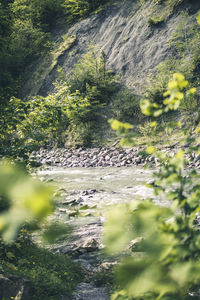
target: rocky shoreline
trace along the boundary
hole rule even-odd
[[[135,166],[139,165],[143,166],[148,164],[159,166],[159,159],[151,155],[147,155],[144,150],[144,148],[135,147],[133,148],[128,148],[104,147],[99,148],[94,148],[82,149],[84,148],[73,149],[59,148],[50,150],[46,149],[41,149],[36,152],[32,152],[30,156],[30,160],[34,162],[39,166],[43,166],[46,165],[51,166],[68,167],[66,168],[82,167],[86,168],[93,167],[124,167]],[[185,155],[188,161],[188,166],[194,168],[200,169],[200,155],[196,155],[195,153]],[[172,156],[176,155],[174,154],[182,147],[167,147],[162,149],[162,151],[168,153]]]

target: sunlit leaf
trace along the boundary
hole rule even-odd
[[[107,220],[105,224],[104,240],[106,245],[108,246],[108,252],[111,254],[117,253],[124,249],[125,246],[130,242],[131,238],[131,231],[129,227],[130,227],[131,221],[130,223],[131,215],[129,211],[128,211],[126,206],[125,205],[122,205],[114,207],[108,211],[107,216]]]

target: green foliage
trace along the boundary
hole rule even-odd
[[[16,96],[21,84],[21,78],[25,69],[38,58],[47,53],[52,48],[52,38],[51,31],[53,27],[59,24],[67,23],[70,24],[87,16],[96,9],[107,2],[107,0],[101,0],[97,1],[85,0],[16,0],[8,1],[0,0],[0,62],[1,66],[0,89],[0,103],[6,103],[11,96]]]
[[[183,300],[190,299],[191,294],[195,295],[198,292],[200,283],[200,269],[199,258],[200,242],[198,218],[200,209],[199,204],[200,185],[199,184],[199,174],[194,170],[189,170],[185,171],[186,161],[183,150],[179,150],[173,158],[162,152],[158,152],[152,145],[147,148],[147,154],[153,154],[160,160],[161,168],[154,175],[155,181],[147,187],[153,188],[155,196],[168,200],[168,207],[159,206],[154,204],[152,199],[136,202],[118,207],[112,208],[108,214],[105,233],[104,237],[107,244],[109,253],[115,254],[125,250],[134,239],[140,240],[140,250],[143,254],[139,257],[132,255],[121,261],[116,275],[120,288],[112,297],[111,300],[120,299],[133,299],[137,300],[146,299],[160,299],[164,300],[177,299]],[[163,95],[167,98],[163,100],[163,106],[153,103],[149,104],[142,102],[141,106],[144,112],[151,116],[156,116],[169,111],[167,110],[176,110],[180,105],[185,93],[194,93],[195,89],[184,90],[189,85],[182,74],[176,73],[168,85],[168,91]],[[119,127],[124,127],[128,129],[128,125],[111,126],[117,131]],[[191,143],[190,133],[186,141]],[[189,151],[194,151],[195,147],[191,145]],[[114,124],[118,124],[115,119]]]
[[[1,76],[0,81],[1,86],[0,93],[0,99],[1,103],[6,103],[11,96],[15,96],[20,86],[20,76],[24,67],[31,63],[34,60],[49,50],[50,46],[49,38],[50,34],[43,30],[41,25],[38,21],[34,23],[34,15],[39,15],[39,11],[33,11],[31,1],[20,0],[22,1],[15,0],[5,4],[4,1],[0,1],[0,11],[1,19],[0,40],[3,47],[0,47]]]
[[[48,215],[52,213],[54,209],[53,194],[55,188],[51,186],[45,185],[38,180],[33,180],[30,176],[26,174],[22,168],[13,165],[7,161],[2,161],[0,167],[0,234],[2,239],[6,242],[12,242],[16,237],[20,229],[26,222],[31,225],[37,224],[36,228],[39,228],[40,224]]]
[[[157,26],[168,19],[172,14],[174,11],[181,3],[186,2],[186,0],[153,0],[154,4],[153,9],[149,18],[147,22],[148,26]]]
[[[98,136],[98,130],[97,125],[95,122],[88,121],[86,122],[76,123],[70,124],[66,132],[66,140],[65,145],[69,147],[75,148],[80,146],[87,147],[99,143]]]
[[[108,103],[112,94],[116,91],[117,79],[107,67],[106,56],[104,52],[96,46],[89,45],[88,48],[89,51],[83,55],[76,65],[70,78],[69,83],[71,91],[73,92],[77,89],[86,96],[90,99],[91,103],[97,101],[100,103]]]
[[[142,116],[139,104],[140,102],[140,98],[136,95],[132,93],[129,89],[125,88],[123,88],[116,94],[113,97],[111,105],[112,113],[113,117],[117,119],[122,122],[126,120],[130,121],[136,121],[141,120]]]
[[[141,125],[138,126],[138,129],[141,134],[145,136],[147,135],[149,136],[153,136],[157,133],[162,129],[163,129],[163,127],[160,123],[159,125],[161,126],[158,126],[157,122],[145,121],[147,122],[145,122]]]
[[[73,263],[68,256],[59,254],[54,254],[32,242],[25,229],[22,229],[18,238],[12,246],[6,245],[0,241],[0,264],[1,272],[8,274],[15,274],[24,278],[28,279],[31,283],[33,290],[31,299],[36,300],[45,299],[43,300],[56,299],[60,299],[61,295],[64,295],[69,298],[76,284],[80,281],[82,274],[80,267]]]
[[[67,225],[53,224],[44,226],[45,219],[54,211],[55,205],[53,198],[55,187],[42,183],[39,179],[34,179],[26,173],[22,165],[17,165],[5,160],[0,162],[0,272],[6,274],[15,274],[30,281],[33,289],[32,300],[47,299],[60,299],[61,294],[69,297],[75,285],[81,278],[81,271],[79,267],[72,263],[70,259],[64,255],[54,254],[34,244],[28,234],[34,231],[45,231],[40,235],[45,242],[55,242],[69,233],[69,229]]]
[[[173,80],[168,83],[168,88],[167,92],[164,93],[163,96],[166,97],[162,104],[154,103],[156,102],[151,102],[147,99],[141,101],[141,109],[144,115],[151,116],[157,117],[164,113],[165,113],[171,110],[173,111],[178,109],[182,102],[184,98],[184,95],[183,90],[189,85],[188,81],[186,81],[184,76],[183,75],[179,73],[175,73],[173,76]],[[190,88],[189,90],[188,88],[186,95],[194,94],[196,90],[195,88]]]
[[[140,251],[145,252],[141,259],[131,257],[122,262],[117,273],[117,277],[120,285],[124,290],[125,300],[129,297],[136,299],[188,299],[188,291],[193,291],[197,290],[200,283],[199,270],[200,266],[198,262],[199,258],[199,232],[198,225],[195,225],[196,219],[196,215],[199,210],[199,184],[194,184],[194,179],[199,178],[199,176],[195,171],[191,171],[186,178],[183,173],[184,163],[184,152],[180,150],[172,160],[168,157],[160,157],[164,165],[156,175],[155,173],[154,191],[157,195],[165,191],[165,197],[172,202],[171,208],[166,208],[157,206],[151,202],[145,201],[134,206],[115,208],[108,220],[106,238],[110,251],[114,252],[122,250],[126,246],[134,239],[143,236],[144,238]],[[117,292],[112,299],[118,299],[119,294]],[[113,217],[115,217],[116,223],[113,222]]]
[[[0,272],[6,274],[14,274],[30,280],[33,290],[32,299],[36,300],[43,299],[59,299],[61,294],[69,296],[73,290],[74,286],[81,277],[81,272],[80,268],[73,264],[69,258],[63,255],[50,253],[49,251],[34,244],[28,234],[28,232],[43,230],[42,238],[46,242],[54,242],[69,233],[69,229],[67,225],[52,224],[45,229],[43,224],[46,218],[54,211],[55,205],[53,198],[55,187],[43,183],[27,174],[22,166],[17,166],[7,161],[2,161],[0,167]]]
[[[54,92],[46,97],[37,96],[25,101],[12,97],[6,107],[2,112],[0,135],[2,142],[2,150],[8,154],[18,156],[42,147],[65,146],[88,146],[99,141],[98,136],[99,129],[97,123],[102,120],[100,112],[110,100],[111,96],[115,92],[117,84],[115,77],[107,69],[105,55],[95,48],[91,46],[89,52],[84,55],[82,59],[78,62],[70,79],[68,81],[63,74],[62,69],[58,69],[59,76],[55,84],[55,88]]]
[[[148,20],[148,22],[147,22],[149,26],[156,25],[157,25],[163,22],[164,21],[163,17],[155,16],[154,17],[150,17]]]
[[[134,128],[133,127],[132,125],[128,123],[124,123],[117,120],[111,119],[110,118],[109,122],[113,130],[115,130],[121,137],[121,139],[120,144],[125,146],[126,145],[130,144],[133,140],[133,136],[135,136],[133,132],[130,132],[130,129]]]
[[[20,122],[17,127],[17,132],[20,138],[24,140],[24,144],[35,144],[35,146],[44,146],[48,145],[52,146],[55,145],[60,146],[64,144],[65,138],[64,134],[69,124],[75,119],[83,117],[89,105],[87,98],[83,98],[78,91],[71,93],[66,85],[61,85],[54,94],[50,95],[45,98],[39,97],[34,98],[27,102],[26,103],[28,106],[25,119]]]
[[[197,16],[197,21],[200,26],[200,10]]]
[[[104,117],[103,114],[105,106],[111,101],[112,97],[118,89],[118,84],[117,79],[108,69],[106,63],[106,56],[98,47],[90,45],[88,53],[85,53],[75,66],[70,78],[67,80],[61,69],[59,71],[59,78],[63,83],[66,82],[69,86],[70,91],[73,93],[79,89],[81,96],[87,98],[89,105],[87,110],[85,109],[83,114],[78,117],[71,120],[66,132],[66,145],[75,147],[78,146],[90,146],[93,144],[97,144],[101,141],[99,137],[100,125]]]
[[[78,123],[84,117],[88,110],[90,104],[87,98],[83,98],[78,91],[71,93],[68,87],[65,83],[60,83],[56,82],[56,91],[52,94],[46,97],[37,96],[25,102],[16,98],[12,98],[9,103],[6,113],[7,121],[4,128],[1,131],[1,137],[4,142],[5,146],[7,146],[12,155],[14,150],[17,155],[24,151],[31,151],[42,146],[63,146],[66,140],[66,131],[69,125],[76,121]],[[8,118],[10,115],[10,121]]]
[[[111,288],[113,288],[114,282],[114,276],[112,268],[111,270],[103,270],[100,272],[99,272],[92,277],[92,278],[94,282],[97,287],[106,286],[110,289]]]
[[[80,19],[86,16],[89,12],[89,5],[88,1],[82,0],[66,0],[68,1],[64,1],[63,6],[64,10],[65,9],[67,20],[70,22],[74,21],[74,19]]]
[[[96,10],[100,7],[110,1],[108,0],[96,0],[98,1],[92,0],[63,0],[62,3],[62,7],[64,11],[65,17],[67,21],[67,22],[71,23],[75,21],[79,20],[86,17],[92,12]]]

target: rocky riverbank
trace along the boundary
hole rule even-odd
[[[91,148],[85,149],[81,148],[75,149],[71,149],[61,148],[49,150],[45,149],[41,149],[36,152],[32,152],[30,159],[36,162],[37,165],[44,165],[64,167],[72,168],[75,167],[82,167],[86,168],[91,167],[113,167],[135,166],[139,165],[143,166],[149,164],[159,166],[159,159],[151,155],[147,155],[143,148],[135,147],[126,149],[122,148],[110,147],[104,147],[100,148]],[[200,168],[200,155],[196,155],[195,153],[185,155],[188,161],[188,167]],[[181,148],[173,146],[171,147],[167,147],[162,149],[162,151],[168,153],[172,156]],[[186,146],[182,148],[187,148],[187,144]]]

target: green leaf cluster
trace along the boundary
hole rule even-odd
[[[156,205],[152,199],[135,202],[118,207],[112,208],[108,214],[105,229],[104,239],[108,247],[108,253],[115,254],[126,250],[137,241],[138,245],[137,250],[133,247],[133,254],[122,260],[117,269],[116,276],[119,287],[119,291],[115,292],[111,298],[112,300],[121,299],[133,299],[137,300],[156,299],[168,300],[177,299],[183,300],[190,299],[191,295],[198,295],[200,283],[200,255],[199,215],[200,207],[199,203],[200,189],[199,181],[200,175],[194,170],[185,170],[186,162],[184,150],[179,150],[173,157],[163,152],[158,152],[152,145],[147,148],[147,154],[152,154],[159,159],[161,167],[157,172],[154,172],[154,182],[147,186],[153,188],[155,196],[159,199],[164,199],[168,203],[167,207]],[[196,88],[188,88],[189,84],[181,73],[175,73],[172,80],[168,84],[168,90],[164,94],[165,98],[162,104],[146,101],[141,103],[141,107],[144,113],[150,116],[158,116],[171,110],[177,110],[186,93],[195,93]],[[114,120],[111,125],[113,129],[119,131],[120,127],[124,130],[130,130],[129,124],[122,124],[118,121]],[[141,252],[140,256],[135,255],[135,251]],[[189,151],[195,149],[191,143]],[[157,123],[153,121],[152,126],[154,127]],[[172,128],[178,125],[176,124],[171,124]],[[190,136],[188,141],[191,142]]]
[[[22,226],[26,223],[32,225],[37,224],[36,228],[39,228],[40,223],[50,214],[52,213],[54,209],[53,194],[55,190],[54,186],[49,186],[42,183],[38,180],[33,180],[29,175],[25,173],[23,169],[12,164],[8,161],[1,161],[0,170],[0,235],[2,239],[6,242],[12,242],[16,237],[18,233]]]
[[[64,84],[68,84],[71,94],[79,90],[81,96],[88,99],[89,106],[81,118],[74,118],[67,130],[67,135],[66,142],[68,146],[89,146],[100,143],[99,133],[101,129],[101,125],[105,120],[105,111],[106,107],[111,101],[119,87],[118,81],[116,77],[107,67],[107,61],[105,53],[97,46],[89,45],[88,50],[77,63],[69,79],[63,73],[62,69],[59,69],[59,78]]]
[[[113,95],[113,99],[111,101],[111,108],[112,116],[118,120],[122,122],[128,121],[133,122],[133,119],[135,123],[137,122],[139,123],[144,117],[141,112],[140,107],[140,96],[136,95],[132,90],[127,88],[128,87],[122,87],[124,88],[120,88],[119,92]]]
[[[71,92],[66,84],[57,82],[55,92],[46,97],[37,96],[25,102],[22,100],[12,97],[5,113],[6,122],[0,132],[1,138],[4,143],[4,152],[7,147],[12,155],[12,148],[17,154],[21,151],[31,151],[39,147],[59,145],[60,146],[65,143],[66,135],[66,130],[69,125],[74,122],[78,122],[85,117],[90,107],[90,103],[87,97],[82,97],[79,91]]]
[[[76,64],[74,69],[68,82],[71,90],[73,93],[77,89],[91,100],[91,103],[98,101],[100,103],[108,103],[112,95],[116,90],[117,86],[117,77],[108,69],[107,64],[107,58],[104,52],[98,46],[88,45],[88,50]]]
[[[141,101],[141,107],[142,113],[148,116],[152,116],[157,117],[169,111],[174,111],[178,109],[182,102],[184,98],[184,94],[183,91],[188,87],[189,83],[185,79],[184,75],[180,73],[176,73],[174,74],[173,75],[173,80],[171,80],[168,84],[168,90],[162,95],[167,98],[165,98],[162,104],[154,103],[156,102],[152,103],[147,99]],[[196,88],[189,88],[186,93],[187,95],[196,93]]]
[[[156,195],[164,194],[171,204],[169,208],[157,206],[151,201],[145,201],[117,207],[108,214],[108,220],[106,224],[105,240],[111,253],[117,253],[127,248],[131,241],[139,237],[144,237],[140,242],[139,251],[144,253],[140,258],[133,256],[123,260],[119,266],[116,274],[119,285],[123,290],[123,297],[122,292],[118,292],[113,295],[112,299],[141,299],[189,299],[188,292],[196,292],[200,283],[199,244],[200,239],[199,232],[199,224],[196,223],[198,213],[200,209],[199,204],[199,184],[196,180],[200,177],[195,171],[190,171],[185,177],[184,170],[185,159],[183,151],[181,150],[172,158],[160,153],[159,157],[163,165],[159,171],[155,175],[155,180],[152,186]]]

